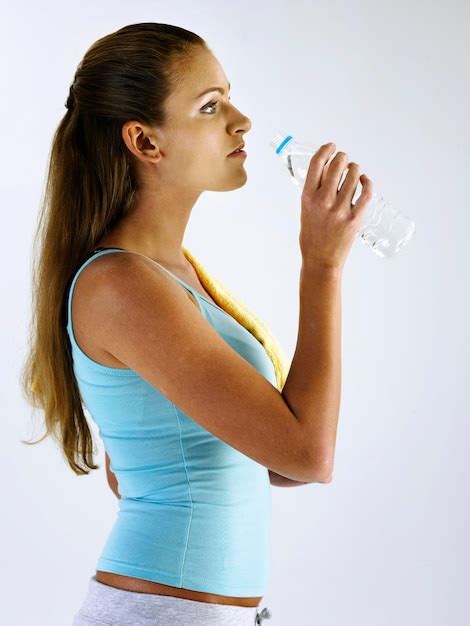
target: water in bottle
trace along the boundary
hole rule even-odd
[[[374,253],[383,258],[390,258],[410,241],[416,230],[415,224],[412,220],[395,209],[379,195],[374,194],[363,216],[358,234],[362,242],[371,248]],[[296,185],[303,188],[311,158],[318,149],[298,142],[289,134],[279,129],[270,142],[271,146],[282,160],[289,174],[291,181]],[[362,190],[359,182],[352,200],[353,206]],[[340,180],[339,189],[347,173],[346,169]]]

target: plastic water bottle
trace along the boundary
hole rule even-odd
[[[374,253],[383,258],[390,258],[410,241],[416,230],[415,224],[412,220],[395,209],[380,196],[374,193],[372,198],[363,216],[358,234],[363,242],[372,249]],[[282,160],[289,174],[291,181],[296,185],[303,188],[310,163],[311,158],[318,149],[298,142],[289,134],[279,129],[270,142],[271,146]],[[352,200],[353,206],[363,189],[359,182]],[[339,187],[345,178],[341,177]],[[342,176],[347,175],[347,169]]]

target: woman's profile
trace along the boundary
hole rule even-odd
[[[312,160],[303,198],[301,308],[297,349],[286,382],[263,345],[200,281],[202,275],[182,242],[192,210],[203,191],[232,191],[246,184],[245,156],[231,154],[244,145],[252,123],[232,102],[228,77],[203,38],[173,24],[144,23],[128,25],[96,41],[86,52],[77,69],[61,121],[54,135],[44,207],[40,222],[40,251],[35,269],[32,346],[22,379],[30,402],[44,411],[47,435],[55,436],[71,469],[79,476],[98,468],[93,459],[93,439],[84,411],[85,407],[98,427],[105,448],[107,481],[119,500],[119,511],[97,563],[82,605],[75,611],[74,626],[98,624],[260,624],[271,613],[260,605],[270,574],[271,485],[288,486],[330,482],[339,404],[339,293],[342,265],[358,223],[327,222],[325,191],[316,223],[310,224],[316,188],[330,190],[330,206],[349,209],[360,173],[352,166],[340,193],[337,182],[347,165],[341,152],[326,169],[332,145],[323,146]],[[366,183],[362,204],[372,195]],[[310,247],[311,232],[316,234],[318,245]]]

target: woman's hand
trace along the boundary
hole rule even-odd
[[[296,487],[305,485],[310,483],[299,481],[293,480],[278,474],[269,469],[268,471],[271,485],[279,487]]]
[[[356,163],[348,161],[348,155],[341,151],[327,164],[335,148],[335,144],[330,143],[324,145],[312,156],[302,193],[301,206],[301,227],[299,241],[304,264],[336,271],[341,271],[360,227],[365,212],[373,196],[372,181],[360,172],[360,166]],[[353,206],[352,202],[359,180],[362,184],[362,192]],[[341,186],[339,186],[343,173],[347,167],[348,172]]]

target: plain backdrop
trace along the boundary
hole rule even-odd
[[[300,194],[268,143],[278,126],[314,147],[331,140],[369,175],[376,191],[417,223],[414,239],[391,260],[382,260],[359,240],[354,243],[344,269],[342,311],[342,393],[333,482],[286,489],[273,487],[272,576],[260,608],[267,605],[273,614],[268,626],[463,626],[470,623],[468,591],[469,369],[469,156],[469,5],[462,0],[443,3],[391,1],[253,2],[167,1],[102,2],[2,2],[3,33],[0,45],[2,145],[1,155],[2,243],[0,250],[1,292],[1,503],[1,623],[19,626],[68,626],[78,609],[117,512],[117,500],[106,484],[103,447],[94,429],[101,469],[77,478],[50,440],[30,447],[19,442],[43,434],[40,413],[34,419],[19,390],[19,375],[26,353],[30,306],[31,249],[53,132],[65,112],[64,103],[77,66],[88,47],[99,38],[127,24],[151,21],[176,24],[200,34],[214,51],[232,85],[231,99],[253,122],[246,139],[247,185],[230,193],[204,192],[193,209],[184,244],[271,328],[291,360],[298,330]]]

